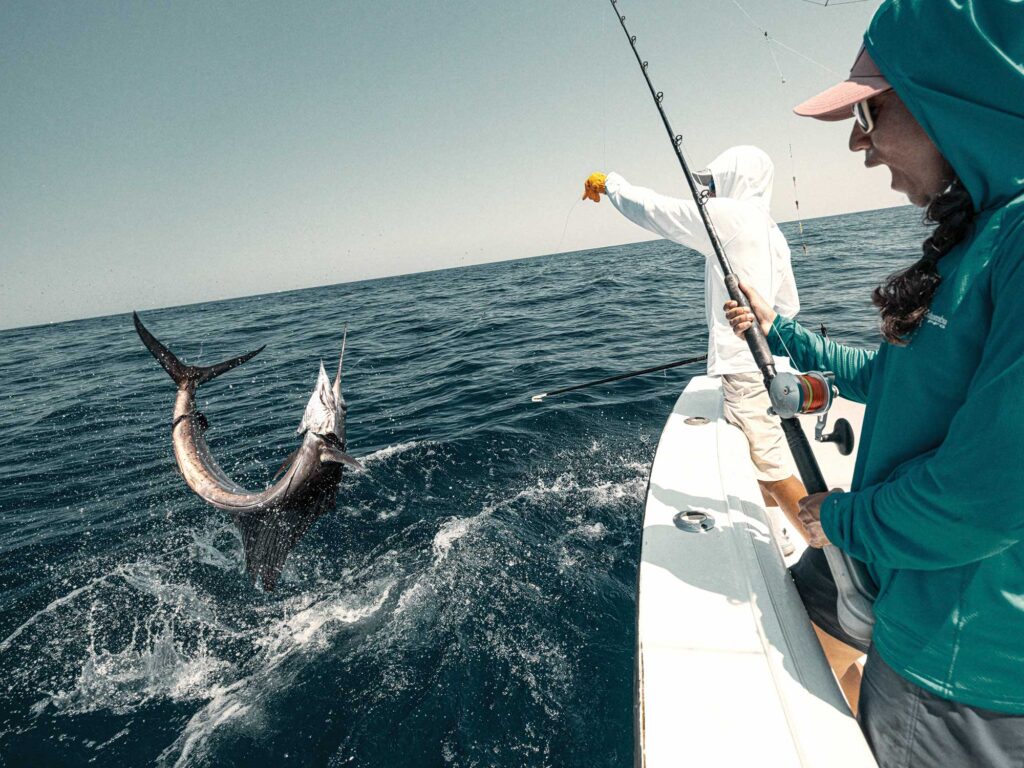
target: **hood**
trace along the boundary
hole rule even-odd
[[[1024,4],[1019,0],[886,0],[875,14],[863,41],[877,66],[965,184],[978,211],[1003,205],[1024,192],[1024,20]]]
[[[767,154],[758,148],[751,146],[737,146],[724,151],[709,164],[708,168],[714,179],[717,197],[727,198],[752,202],[767,213],[769,209],[774,177],[774,166]]]

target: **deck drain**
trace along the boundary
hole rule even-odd
[[[697,510],[682,510],[675,515],[673,519],[674,524],[681,530],[689,532],[696,532],[707,531],[713,528],[715,524],[712,516],[705,512]]]
[[[701,416],[690,416],[683,421],[688,425],[704,425],[709,423],[709,419],[705,417]]]

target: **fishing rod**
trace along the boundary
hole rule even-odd
[[[707,354],[636,371],[617,375],[577,385],[570,386],[535,395],[530,398],[534,402],[541,402],[546,398],[598,385],[665,370],[707,360]]]
[[[797,418],[797,414],[822,414],[828,411],[835,395],[834,378],[830,373],[810,372],[802,374],[778,373],[765,335],[759,322],[753,322],[743,336],[762,375],[772,403],[773,410],[779,417],[789,447],[808,494],[825,493],[830,491]],[[874,619],[872,604],[876,589],[864,565],[832,545],[823,548],[838,589],[838,614],[842,627],[856,639],[870,640]],[[609,0],[639,65],[669,137],[724,276],[725,285],[732,300],[742,307],[750,308],[749,300],[739,287],[739,280],[732,268],[707,210],[708,192],[699,190],[682,151],[682,136],[674,132],[663,106],[664,93],[656,90],[648,72],[648,62],[642,59],[636,46],[636,35],[631,35],[625,23],[626,17],[618,12],[617,0]]]

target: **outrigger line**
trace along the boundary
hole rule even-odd
[[[763,378],[775,411],[780,417],[784,434],[808,494],[829,492],[829,488],[823,476],[806,437],[796,417],[798,413],[824,413],[831,404],[832,394],[831,374],[811,373],[796,375],[788,373],[778,375],[767,340],[757,321],[743,335]],[[855,638],[869,642],[874,621],[872,604],[876,589],[864,565],[829,544],[824,551],[838,589],[838,615],[843,628]],[[625,24],[626,17],[618,12],[617,0],[609,0],[640,67],[670,139],[723,273],[726,287],[732,300],[749,309],[751,304],[739,287],[739,280],[732,268],[707,210],[708,192],[699,190],[682,151],[682,136],[674,132],[662,105],[664,93],[655,90],[648,72],[648,62],[642,59],[636,47],[636,36],[630,34]]]
[[[781,82],[784,86],[787,81],[775,53],[773,45],[777,45],[807,61],[838,77],[842,76],[828,67],[770,36],[768,31],[764,28],[739,4],[738,0],[730,0],[750,23],[755,28],[762,34],[772,60],[778,73]],[[789,140],[788,145],[793,188],[794,204],[796,213],[801,246],[804,257],[808,255],[797,187],[796,167],[791,140]]]
[[[797,215],[798,229],[802,251],[804,256],[808,256],[808,250],[804,234],[804,226],[801,213],[798,193],[797,188],[797,180],[795,162],[793,155],[792,144],[790,141],[789,146],[789,153],[792,175],[794,202]]]

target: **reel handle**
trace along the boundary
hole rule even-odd
[[[835,423],[831,433],[816,436],[817,442],[830,443],[836,443],[839,453],[844,456],[850,455],[853,450],[855,442],[854,432],[849,422],[844,418],[838,418]]]

